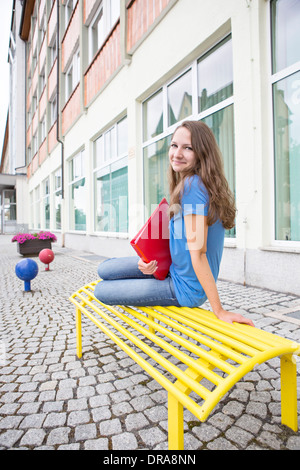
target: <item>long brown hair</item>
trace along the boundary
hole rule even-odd
[[[200,121],[185,121],[174,131],[173,137],[179,127],[184,127],[190,131],[192,148],[196,157],[196,162],[194,167],[184,172],[179,173],[174,171],[170,164],[168,173],[170,197],[171,216],[176,212],[171,209],[177,207],[180,202],[184,186],[184,182],[186,178],[195,174],[200,177],[209,195],[208,225],[211,225],[219,219],[222,223],[225,229],[231,229],[235,224],[236,209],[234,197],[230,189],[224,173],[223,163],[221,153],[213,133],[207,125]]]

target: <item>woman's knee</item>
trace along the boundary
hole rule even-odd
[[[107,285],[106,281],[100,281],[95,287],[94,294],[96,298],[100,301],[104,303],[109,303],[109,297],[107,294]]]
[[[101,279],[111,279],[111,277],[113,274],[113,261],[117,258],[111,258],[104,261],[99,264],[97,269],[98,275]]]

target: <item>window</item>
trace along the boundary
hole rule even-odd
[[[149,212],[145,215],[145,219],[149,216],[152,206],[159,203],[164,196],[168,198],[167,170],[169,165],[168,158],[168,150],[172,134],[179,123],[186,119],[203,120],[213,131],[223,156],[225,173],[231,189],[235,195],[235,164],[234,131],[233,84],[232,55],[232,42],[229,35],[215,47],[192,63],[190,67],[160,89],[143,103],[143,142],[144,182],[144,196],[145,206]],[[226,231],[226,238],[235,237],[235,229]]]
[[[3,193],[3,197],[4,205],[3,209],[4,213],[4,222],[7,222],[16,221],[16,191],[14,190],[4,190]]]
[[[32,140],[32,152],[33,156],[37,153],[38,147],[38,143],[37,132],[33,135]]]
[[[300,31],[300,2],[296,0],[272,0],[271,5],[272,37],[272,68],[273,114],[274,152],[274,180],[275,218],[275,240],[300,242],[300,188],[299,184],[300,166],[300,139],[299,135],[300,121]]]
[[[79,82],[80,78],[80,56],[79,49],[73,56],[71,64],[69,68],[66,73],[65,91],[66,103],[69,98]]]
[[[179,121],[184,119],[192,114],[192,76],[191,69],[184,74],[167,87],[168,97],[168,125],[170,126]]]
[[[50,103],[50,117],[51,121],[50,122],[51,128],[56,121],[57,119],[57,99],[56,95],[55,95]]]
[[[204,111],[219,103],[233,95],[233,72],[231,42],[228,40],[203,57],[198,62],[198,98],[199,112]]]
[[[37,108],[37,97],[36,90],[32,98],[32,110],[33,114],[34,114]]]
[[[65,29],[67,29],[68,25],[74,9],[75,3],[76,5],[76,0],[66,0],[65,7]]]
[[[29,195],[30,211],[29,223],[29,227],[30,229],[34,229],[34,191],[31,191]]]
[[[120,0],[102,0],[98,9],[90,25],[89,30],[89,42],[90,46],[89,48],[90,62],[101,47],[104,41],[120,16]]]
[[[62,200],[62,185],[61,168],[54,173],[54,228],[58,230],[62,229],[61,228],[61,222]]]
[[[40,97],[44,89],[46,84],[45,75],[45,65],[41,71],[40,72],[39,79],[39,83]]]
[[[75,230],[82,231],[86,230],[86,186],[85,173],[84,169],[85,167],[84,150],[81,150],[70,162],[70,182],[69,186],[70,190],[70,198],[69,217],[70,215],[69,226],[70,230]]]
[[[49,178],[47,178],[43,183],[43,209],[44,225],[45,229],[50,229],[50,189]]]
[[[45,140],[46,136],[46,112],[43,117],[41,122],[40,123],[40,139],[41,137],[40,143],[41,143]]]
[[[163,132],[163,93],[160,89],[156,94],[147,100],[143,105],[143,135],[144,141],[151,139]]]
[[[128,233],[128,163],[127,118],[125,117],[97,139],[94,143],[94,164],[95,206],[94,227],[95,231],[119,233]]]
[[[40,196],[40,188],[38,185],[35,189],[34,194],[35,198],[34,203],[34,226],[36,229],[40,229],[41,228],[40,217],[40,203],[41,205]]]
[[[54,34],[54,37],[52,43],[50,45],[50,69],[51,69],[56,59],[57,55],[57,47],[56,38],[56,34]]]
[[[91,59],[92,59],[99,49],[102,44],[104,40],[104,26],[103,9],[102,4],[97,14],[95,19],[92,24],[90,30],[91,55]]]

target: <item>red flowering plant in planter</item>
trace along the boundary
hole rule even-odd
[[[56,237],[53,233],[45,231],[41,231],[37,233],[19,233],[14,236],[11,241],[14,242],[18,242],[16,243],[22,244],[29,240],[33,240],[37,239],[42,240],[49,240],[52,242],[58,241]]]
[[[41,231],[37,233],[19,233],[14,236],[11,241],[13,242],[17,242],[17,246],[18,252],[22,255],[38,255],[41,250],[45,248],[51,249],[51,243],[57,241],[56,237],[53,233],[45,231]]]

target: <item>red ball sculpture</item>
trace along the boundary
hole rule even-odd
[[[39,256],[40,261],[46,264],[45,270],[47,271],[50,270],[49,265],[53,260],[54,258],[54,254],[52,250],[50,249],[44,249],[40,251]]]

